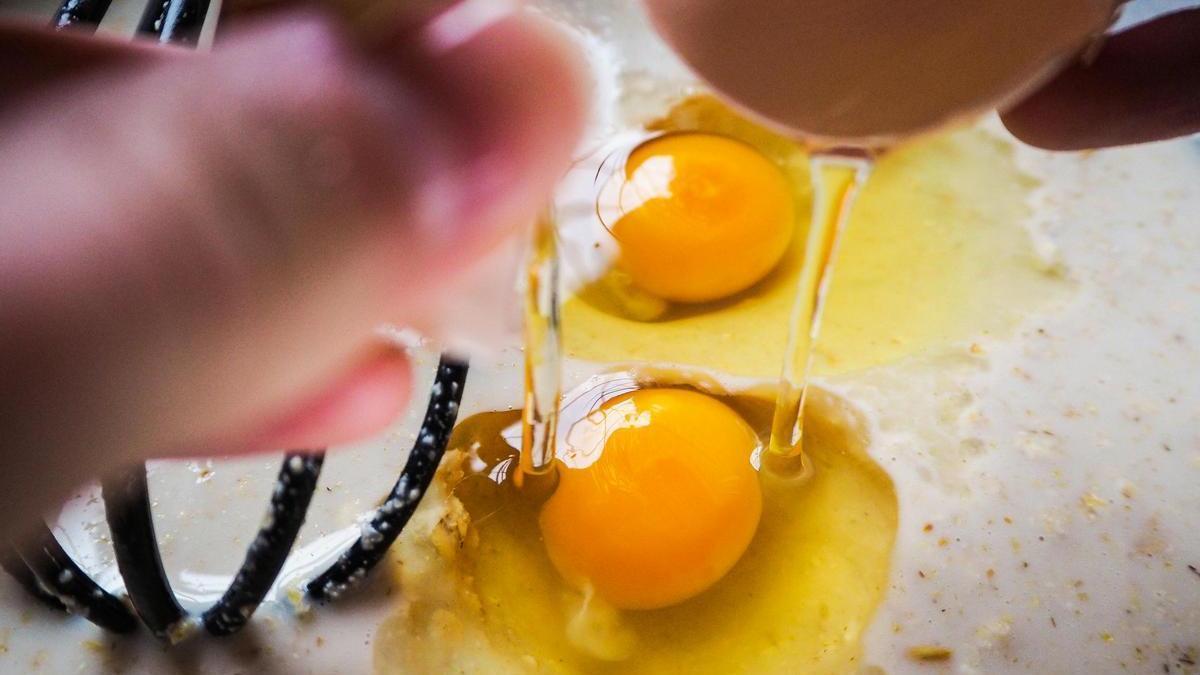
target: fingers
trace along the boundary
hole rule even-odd
[[[1200,131],[1200,8],[1168,14],[1110,37],[1092,62],[1074,65],[1001,117],[1012,134],[1030,144],[1055,151],[1103,147],[1165,139]]]
[[[0,111],[13,105],[27,95],[72,81],[76,81],[102,70],[122,66],[132,66],[152,60],[172,57],[176,49],[155,49],[141,43],[122,41],[101,36],[85,35],[75,31],[51,32],[24,22],[7,22],[0,20],[0,63],[7,64],[0,71]]]
[[[247,434],[214,439],[206,447],[196,448],[196,454],[210,456],[229,452],[230,448],[241,448],[256,451],[284,448],[321,448],[354,441],[391,423],[409,399],[412,374],[408,359],[398,350],[388,346],[370,351],[361,363],[309,399],[300,401],[280,415],[265,420]]]
[[[344,379],[368,358],[373,328],[400,314],[515,227],[532,217],[564,166],[582,123],[583,96],[575,62],[560,39],[541,23],[521,14],[494,18],[463,33],[460,41],[430,45],[408,34],[368,53],[357,49],[328,22],[311,14],[294,14],[235,33],[213,56],[187,55],[94,74],[71,89],[45,89],[0,113],[0,220],[6,245],[0,248],[0,324],[11,328],[0,335],[0,398],[6,446],[0,472],[16,485],[56,471],[65,486],[95,470],[94,462],[126,460],[171,448],[194,449],[243,429],[249,444],[308,437],[321,425],[349,437],[333,412],[361,409],[346,402],[373,390],[370,419],[347,425],[359,429],[382,421],[377,408],[398,406],[408,382],[394,370],[370,371],[354,386]],[[0,507],[21,503],[21,495],[9,491]]]

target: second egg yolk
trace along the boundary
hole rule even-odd
[[[789,182],[777,166],[753,148],[729,137],[702,133],[673,133],[649,140],[632,151],[626,162],[618,197],[620,215],[610,228],[619,246],[619,265],[639,288],[666,300],[689,303],[717,300],[747,289],[765,276],[783,257],[795,229],[794,204]]]
[[[599,598],[620,609],[652,609],[677,604],[707,589],[729,571],[744,553],[758,527],[763,501],[757,473],[750,461],[759,441],[750,426],[726,404],[698,392],[667,388],[638,390],[612,399],[572,426],[567,435],[570,457],[560,471],[559,485],[541,510],[540,524],[549,557],[564,578],[580,589],[590,587]]]

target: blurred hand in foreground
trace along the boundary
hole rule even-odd
[[[409,396],[409,368],[401,352],[380,346],[373,330],[382,322],[408,320],[418,301],[534,215],[564,169],[582,127],[586,104],[580,66],[560,35],[540,19],[521,13],[469,15],[453,8],[417,29],[402,27],[365,49],[350,39],[333,19],[310,12],[265,13],[229,30],[211,54],[165,49],[11,26],[0,31],[0,278],[0,513],[18,523],[94,474],[153,455],[233,453],[265,449],[319,447],[360,437],[390,422]]]
[[[233,453],[276,448],[320,447],[361,437],[391,421],[409,397],[409,369],[402,354],[379,346],[372,331],[381,321],[412,321],[442,285],[515,227],[531,220],[567,163],[586,109],[580,68],[558,35],[528,15],[440,15],[436,32],[400,27],[372,48],[357,46],[327,16],[263,11],[261,18],[229,32],[212,55],[169,50],[9,26],[0,31],[0,273],[0,509],[15,523],[100,471],[152,455]],[[1159,18],[1108,39],[1094,61],[1071,67],[1001,116],[1016,136],[1041,148],[1070,149],[1140,142],[1200,131],[1200,9]]]

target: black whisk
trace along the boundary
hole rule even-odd
[[[164,571],[154,529],[145,466],[102,481],[102,495],[118,568],[125,583],[127,601],[103,589],[70,557],[43,522],[29,540],[0,551],[0,566],[34,597],[53,610],[79,614],[103,628],[120,634],[136,631],[139,619],[155,636],[172,645],[189,636],[196,624],[177,601]],[[426,413],[409,458],[389,495],[354,541],[331,566],[304,586],[306,597],[319,602],[334,600],[364,577],[380,562],[416,509],[434,477],[456,419],[468,370],[467,363],[444,354],[438,364]],[[285,455],[270,501],[268,516],[248,548],[242,564],[223,596],[199,616],[199,625],[216,637],[233,634],[243,627],[261,603],[284,564],[299,531],[316,488],[324,460],[324,450],[296,450]],[[196,45],[209,7],[209,0],[151,0],[139,22],[138,32],[164,43]],[[94,30],[104,16],[112,0],[65,0],[50,23],[57,29]]]

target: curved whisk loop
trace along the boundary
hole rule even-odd
[[[362,579],[382,558],[412,516],[433,479],[446,448],[457,416],[468,368],[465,363],[444,355],[439,363],[426,413],[422,425],[403,471],[386,499],[363,529],[361,536],[342,554],[334,564],[305,586],[308,598],[319,601],[333,600]]]
[[[76,564],[43,523],[32,541],[0,557],[0,565],[37,599],[51,609],[81,614],[97,625],[114,632],[127,633],[136,630],[138,619],[158,638],[172,645],[193,634],[198,624],[215,637],[233,634],[243,627],[271,589],[299,533],[316,488],[324,460],[324,452],[297,451],[286,454],[276,480],[266,520],[249,547],[242,564],[222,598],[196,618],[189,615],[178,603],[163,567],[153,523],[146,470],[143,465],[103,482],[102,493],[119,571],[126,584],[127,601],[103,589]],[[304,586],[309,599],[325,602],[337,599],[381,561],[415,511],[436,474],[456,420],[468,369],[467,363],[444,355],[439,363],[423,423],[407,461],[391,492],[363,529],[363,533],[326,570]]]

